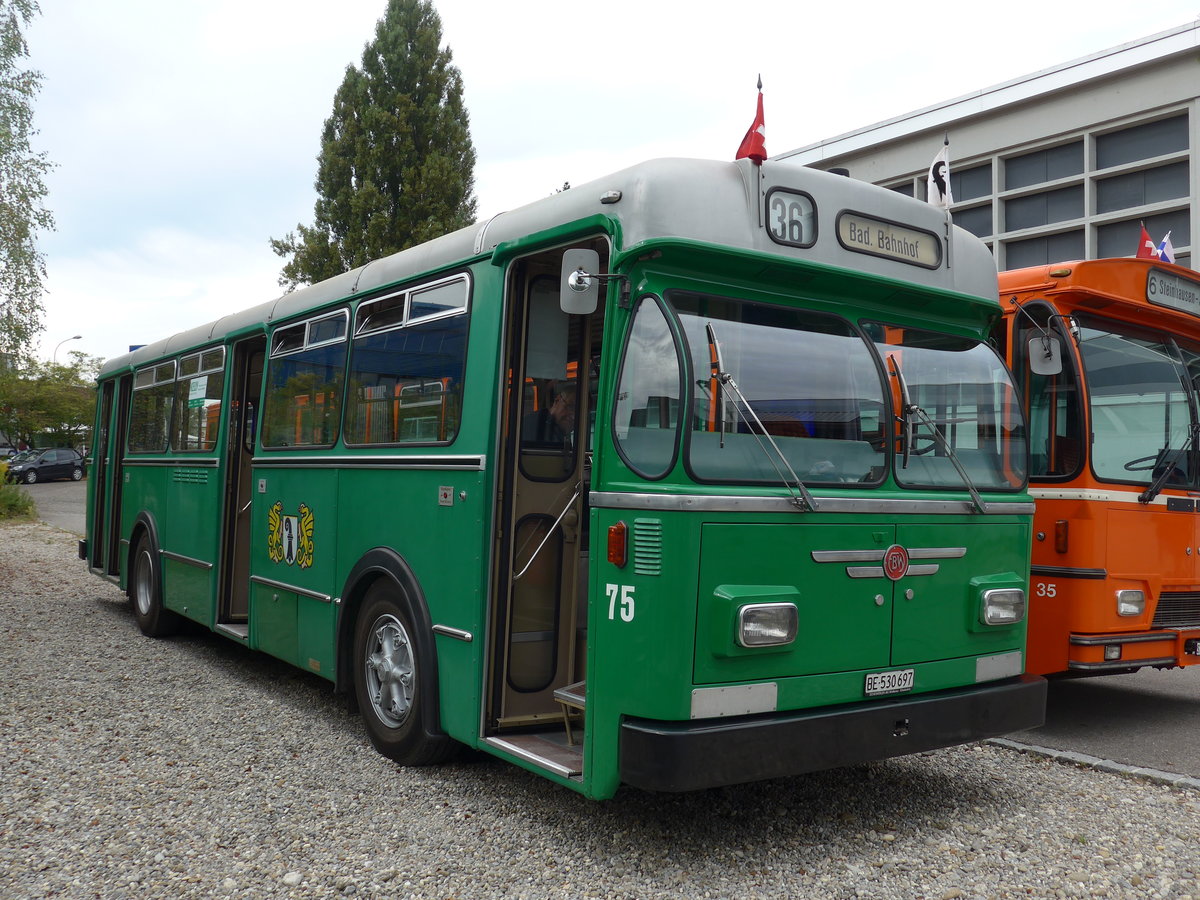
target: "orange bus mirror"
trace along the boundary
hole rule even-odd
[[[1033,374],[1047,376],[1056,375],[1062,373],[1061,345],[1057,337],[1046,333],[1030,337],[1028,344],[1028,356],[1030,369]]]

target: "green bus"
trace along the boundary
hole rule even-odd
[[[1005,365],[984,339],[1000,315],[994,265],[986,247],[926,204],[847,178],[779,162],[658,160],[627,169],[108,361],[100,376],[86,538],[79,549],[91,570],[126,590],[143,633],[164,636],[186,619],[329,680],[360,713],[375,748],[404,765],[435,764],[466,744],[598,799],[622,785],[676,792],[784,776],[961,743],[1041,724],[1046,682],[1023,673],[1031,520],[1024,421]]]

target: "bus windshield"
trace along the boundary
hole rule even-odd
[[[680,318],[692,361],[693,414],[687,459],[692,474],[700,481],[779,482],[775,450],[761,442],[756,432],[764,427],[793,471],[805,482],[861,484],[880,481],[885,469],[882,429],[884,400],[878,372],[864,340],[846,320],[825,314],[686,292],[669,292],[668,299]],[[714,379],[707,328],[710,324],[720,341],[726,369],[735,380],[746,402],[722,392]]]
[[[897,465],[897,482],[911,486],[963,487],[966,479],[977,489],[1012,490],[1023,485],[1026,473],[1026,453],[1024,423],[1010,378],[1000,358],[989,346],[976,340],[939,333],[872,323],[867,328],[890,373],[903,372],[909,402],[923,412],[905,420],[901,461]],[[895,384],[894,400],[901,406],[900,385]]]

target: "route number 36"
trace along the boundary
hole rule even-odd
[[[635,600],[634,595],[635,587],[631,585],[620,585],[609,583],[606,587],[606,594],[609,600],[608,615],[608,620],[614,620],[619,610],[620,618],[626,622],[633,621],[635,613]]]
[[[1052,598],[1056,596],[1057,590],[1056,583],[1039,582],[1036,586],[1036,596]]]

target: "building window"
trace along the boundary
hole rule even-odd
[[[1012,199],[1005,201],[1005,230],[1012,231],[1041,226],[1083,217],[1084,211],[1084,190],[1082,184],[1065,188]]]
[[[992,221],[992,206],[988,204],[963,210],[955,209],[953,215],[954,224],[959,226],[978,237],[983,238],[991,236],[993,232]]]
[[[1186,114],[1137,126],[1096,137],[1096,168],[1101,169],[1181,151],[1188,150],[1188,121]]]
[[[1103,213],[1189,196],[1189,167],[1187,161],[1112,177],[1096,181],[1097,213]]]
[[[1132,256],[1137,252],[1140,235],[1142,224],[1156,244],[1169,232],[1174,246],[1190,245],[1190,217],[1187,210],[1179,210],[1139,219],[1131,219],[1102,225],[1097,228],[1097,258]]]
[[[1012,269],[1038,265],[1045,265],[1067,260],[1084,259],[1084,233],[1081,229],[1062,233],[1031,238],[1024,240],[1008,242],[1005,249],[1006,269]]]
[[[992,191],[991,162],[961,171],[951,171],[951,187],[954,200],[958,203],[990,195]]]
[[[1079,140],[1069,144],[1037,151],[1006,160],[1004,165],[1005,177],[1005,189],[1011,190],[1081,174],[1084,169],[1083,141]]]

